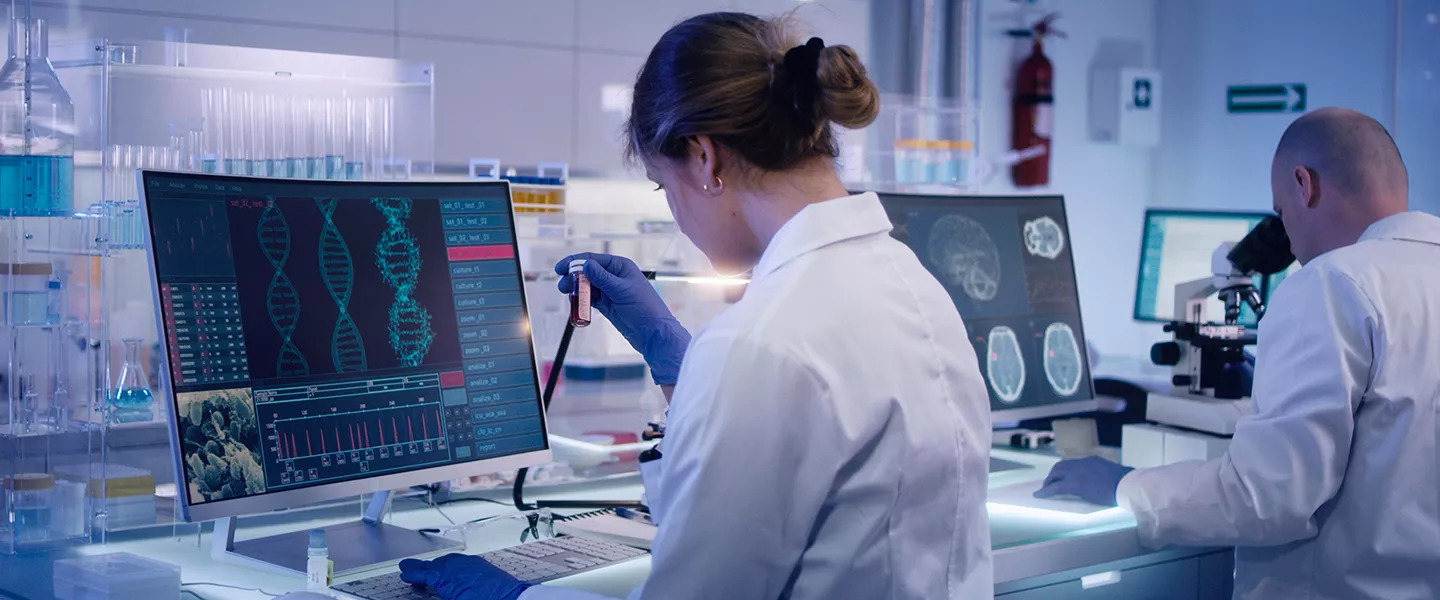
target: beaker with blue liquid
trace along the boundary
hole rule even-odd
[[[44,19],[11,19],[8,59],[0,69],[0,216],[65,216],[73,213],[74,147],[75,124],[73,104],[48,59],[48,31]]]
[[[108,400],[111,423],[123,423],[146,422],[153,420],[154,414],[152,409],[153,395],[143,366],[140,359],[140,339],[125,339],[125,360],[119,379],[111,390]]]

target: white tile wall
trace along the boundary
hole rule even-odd
[[[682,19],[701,13],[736,9],[732,0],[577,0],[579,21],[577,43],[579,49],[630,53],[645,56],[664,32]]]
[[[606,86],[622,86],[627,89],[631,86],[644,62],[644,57],[629,55],[618,55],[580,52],[578,56],[578,65],[576,83],[576,136],[574,161],[601,174],[620,177],[634,177],[642,175],[639,171],[633,171],[624,163],[621,151],[623,147],[622,127],[627,114],[623,111],[606,111],[602,109],[602,94]]]
[[[394,35],[396,0],[182,0],[184,4],[184,12],[192,15],[249,21],[264,21],[297,26],[310,26],[332,28],[364,29]]]

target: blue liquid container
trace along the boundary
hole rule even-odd
[[[308,157],[305,159],[306,165],[306,177],[313,179],[326,179],[326,162],[324,157]]]
[[[288,177],[288,168],[284,159],[272,159],[268,161],[268,177]]]
[[[16,216],[65,216],[73,214],[73,157],[66,156],[0,155],[0,214],[12,214]]]
[[[248,174],[248,169],[243,159],[224,159],[223,163],[224,167],[224,173],[232,175],[244,175]]]
[[[345,179],[344,157],[339,155],[328,155],[324,157],[326,174],[328,179]]]
[[[288,177],[293,178],[305,178],[308,174],[306,164],[304,158],[290,158],[286,160]]]
[[[123,423],[144,422],[153,420],[153,395],[149,387],[146,375],[140,360],[140,339],[126,339],[126,359],[118,383],[107,399],[110,409],[110,422]]]
[[[200,159],[199,166],[200,172],[210,174],[214,174],[219,173],[219,160],[213,157]]]
[[[345,178],[351,180],[360,180],[364,179],[364,163],[362,162],[351,161],[345,163]]]
[[[11,19],[8,60],[0,67],[0,142],[0,213],[22,216],[56,216],[73,214],[73,195],[74,109],[69,96],[56,75],[48,57],[48,30],[44,20]],[[28,51],[19,44],[27,38],[30,42]]]

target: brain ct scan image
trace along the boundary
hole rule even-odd
[[[930,232],[928,243],[929,258],[941,279],[947,284],[960,287],[971,298],[980,301],[993,300],[998,292],[1002,275],[998,248],[987,231],[976,221],[961,215],[950,214],[940,218],[934,224]]]
[[[1063,231],[1057,222],[1048,216],[1043,216],[1037,219],[1025,222],[1023,227],[1025,248],[1030,254],[1052,260],[1058,257],[1064,248],[1065,239]]]
[[[987,343],[987,374],[991,387],[1002,402],[1014,402],[1019,399],[1024,388],[1026,374],[1025,365],[1018,338],[1011,328],[1004,326],[998,326],[989,331]]]
[[[1049,325],[1044,332],[1044,353],[1043,364],[1047,380],[1056,393],[1062,396],[1071,396],[1077,392],[1081,384],[1083,371],[1082,366],[1083,358],[1073,329],[1065,323],[1057,322]]]

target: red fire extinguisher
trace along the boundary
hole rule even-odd
[[[1012,166],[1012,179],[1017,187],[1045,186],[1049,183],[1050,152],[1053,127],[1053,65],[1043,52],[1043,41],[1046,36],[1065,37],[1051,26],[1059,13],[1052,13],[1033,25],[1031,29],[1011,30],[1010,35],[1017,37],[1027,37],[1033,40],[1031,53],[1021,64],[1015,80],[1012,108],[1012,149],[1023,156],[1030,156]]]

